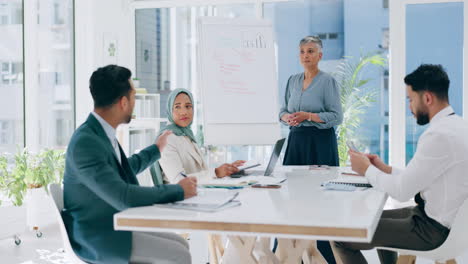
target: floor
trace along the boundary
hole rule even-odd
[[[21,241],[21,245],[16,245],[13,238],[0,239],[0,264],[41,264],[45,263],[62,264],[66,264],[70,263],[63,252],[61,238],[58,225],[53,218],[49,220],[43,221],[43,225],[40,230],[42,233],[42,237],[38,238],[35,231],[27,230],[20,234]],[[208,253],[206,240],[206,234],[199,232],[191,234],[192,239],[189,241],[192,253],[193,264],[205,264],[208,259]],[[363,251],[368,263],[380,263],[375,250]],[[468,251],[456,260],[460,264],[468,263]],[[385,205],[386,209],[402,206],[406,206],[408,204],[400,204],[396,205],[390,201]],[[434,262],[423,259],[417,259],[416,264],[429,264]]]
[[[20,245],[15,245],[14,240],[10,238],[0,240],[0,263],[5,264],[44,264],[48,263],[59,264],[69,264],[62,250],[61,239],[58,227],[58,225],[54,223],[50,223],[50,224],[41,229],[43,236],[37,239],[35,231],[27,231],[20,235],[22,241]],[[379,263],[375,250],[364,251],[364,254],[369,263]],[[201,260],[205,254],[200,254],[200,252],[193,252],[194,259],[193,264],[204,264],[205,262]],[[468,252],[456,260],[459,264],[468,263]],[[433,263],[430,260],[418,259],[416,263],[419,264],[426,264]]]
[[[7,238],[0,241],[0,262],[3,264],[17,264],[21,263],[26,264],[41,264],[45,263],[62,264],[66,264],[70,263],[66,259],[62,249],[61,239],[58,226],[54,223],[49,225],[48,225],[41,229],[42,237],[38,238],[35,231],[26,231],[22,234],[20,234],[21,243],[20,245],[16,245],[13,238]]]

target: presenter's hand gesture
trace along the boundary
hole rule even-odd
[[[167,130],[164,132],[157,138],[156,143],[155,143],[158,148],[161,153],[167,144],[167,140],[168,136],[172,134],[172,131],[168,130]]]
[[[291,119],[290,117],[289,125],[293,126],[297,126],[298,125],[309,118],[309,113],[305,112],[297,112],[292,114],[291,115]]]
[[[197,195],[197,179],[194,177],[188,177],[179,181],[178,184],[183,188],[184,192],[184,199],[187,199],[196,195]]]
[[[289,113],[285,114],[281,116],[281,120],[288,124],[289,125],[290,125],[290,121],[292,117],[292,114],[287,114]]]
[[[237,167],[232,164],[224,163],[226,164],[223,164],[217,168],[215,170],[216,176],[219,178],[221,178],[232,175],[234,173],[238,172],[239,170]]]

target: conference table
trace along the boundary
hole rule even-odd
[[[320,258],[316,251],[315,244],[310,244],[315,240],[370,242],[373,236],[387,198],[386,194],[375,190],[371,188],[362,190],[348,191],[325,190],[321,185],[322,182],[342,177],[343,168],[333,167],[328,168],[303,166],[285,166],[275,170],[274,177],[287,177],[280,189],[243,188],[240,192],[238,198],[242,205],[215,212],[200,212],[187,210],[163,208],[151,206],[132,208],[125,210],[114,215],[114,230],[156,232],[179,231],[177,232],[205,231],[211,234],[226,234],[238,255],[242,257],[242,263],[286,263],[303,259],[304,249],[313,257]],[[276,256],[272,253],[269,244],[270,238],[279,238],[279,247]],[[262,252],[259,258],[252,253],[255,247]],[[230,263],[227,258],[223,263]]]

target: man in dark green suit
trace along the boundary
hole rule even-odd
[[[181,237],[171,233],[144,233],[121,231],[115,231],[113,227],[113,214],[131,207],[173,202],[196,195],[196,179],[189,177],[182,180],[177,184],[148,187],[139,186],[136,176],[160,158],[160,152],[165,147],[169,133],[161,135],[156,143],[127,158],[115,138],[115,130],[119,124],[130,122],[135,102],[135,90],[130,79],[131,73],[128,69],[114,65],[98,68],[92,75],[90,81],[90,89],[94,102],[94,110],[87,119],[73,134],[67,150],[64,180],[64,209],[62,215],[74,252],[85,261],[91,263],[123,263],[134,262],[167,263],[191,263],[188,245]]]

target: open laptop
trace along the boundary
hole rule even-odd
[[[283,146],[285,141],[285,137],[276,142],[272,153],[267,167],[265,171],[261,170],[249,170],[240,175],[238,174],[231,175],[231,177],[235,178],[243,176],[256,175],[271,176],[272,173],[275,167],[281,152]]]

